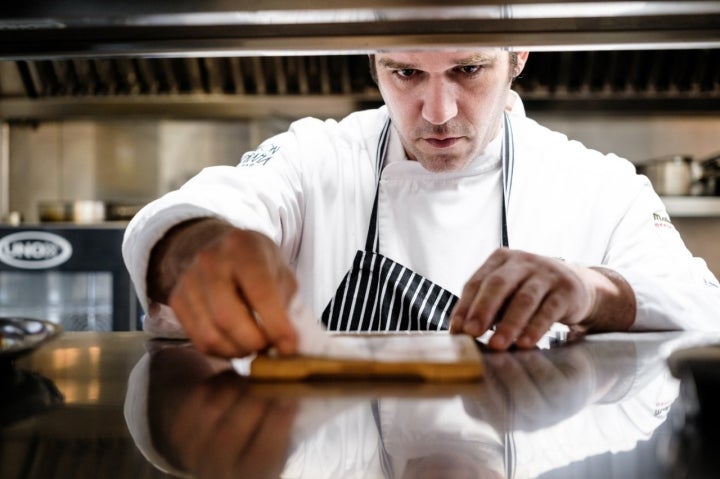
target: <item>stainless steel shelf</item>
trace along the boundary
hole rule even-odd
[[[142,1],[118,0],[93,1],[89,0],[35,0],[31,2],[5,2],[0,17],[0,58],[13,60],[45,58],[135,56],[211,55],[302,54],[306,52],[364,53],[391,48],[408,49],[432,46],[437,48],[476,45],[525,48],[537,50],[562,50],[666,48],[715,48],[719,46],[720,6],[717,1],[648,1],[640,2],[579,0],[445,1],[440,8],[435,0],[345,0],[320,5],[314,1],[275,0],[260,2],[245,0],[198,2],[167,0]]]
[[[668,213],[672,217],[720,217],[720,197],[702,196],[695,197],[691,196],[666,196],[662,198]]]

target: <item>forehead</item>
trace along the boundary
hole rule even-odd
[[[376,54],[376,61],[379,66],[390,68],[410,68],[428,71],[439,70],[443,70],[461,65],[472,65],[498,61],[503,55],[507,56],[507,53],[500,50],[453,50],[451,51],[421,51],[399,52],[385,52]]]

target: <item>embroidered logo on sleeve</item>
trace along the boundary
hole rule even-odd
[[[279,145],[272,144],[264,144],[254,151],[247,152],[241,157],[240,166],[248,166],[265,165],[274,155],[280,149]]]
[[[653,212],[653,217],[654,223],[657,228],[665,228],[669,229],[674,230],[675,228],[666,212],[663,211]]]

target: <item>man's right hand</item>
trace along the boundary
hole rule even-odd
[[[224,357],[241,357],[274,345],[280,353],[289,354],[296,352],[297,336],[288,316],[288,307],[297,290],[297,281],[276,244],[269,237],[257,232],[238,229],[222,221],[214,219],[201,219],[181,224],[169,231],[153,250],[148,271],[148,292],[152,299],[170,305],[191,342],[202,352]]]

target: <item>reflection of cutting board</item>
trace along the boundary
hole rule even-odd
[[[288,356],[260,355],[251,362],[250,375],[253,379],[268,380],[349,379],[385,378],[390,379],[410,379],[441,382],[473,381],[482,377],[484,372],[482,357],[474,338],[464,335],[452,335],[446,332],[436,333],[365,334],[337,335],[332,337],[336,351],[347,351],[339,358],[337,352],[332,356]]]

